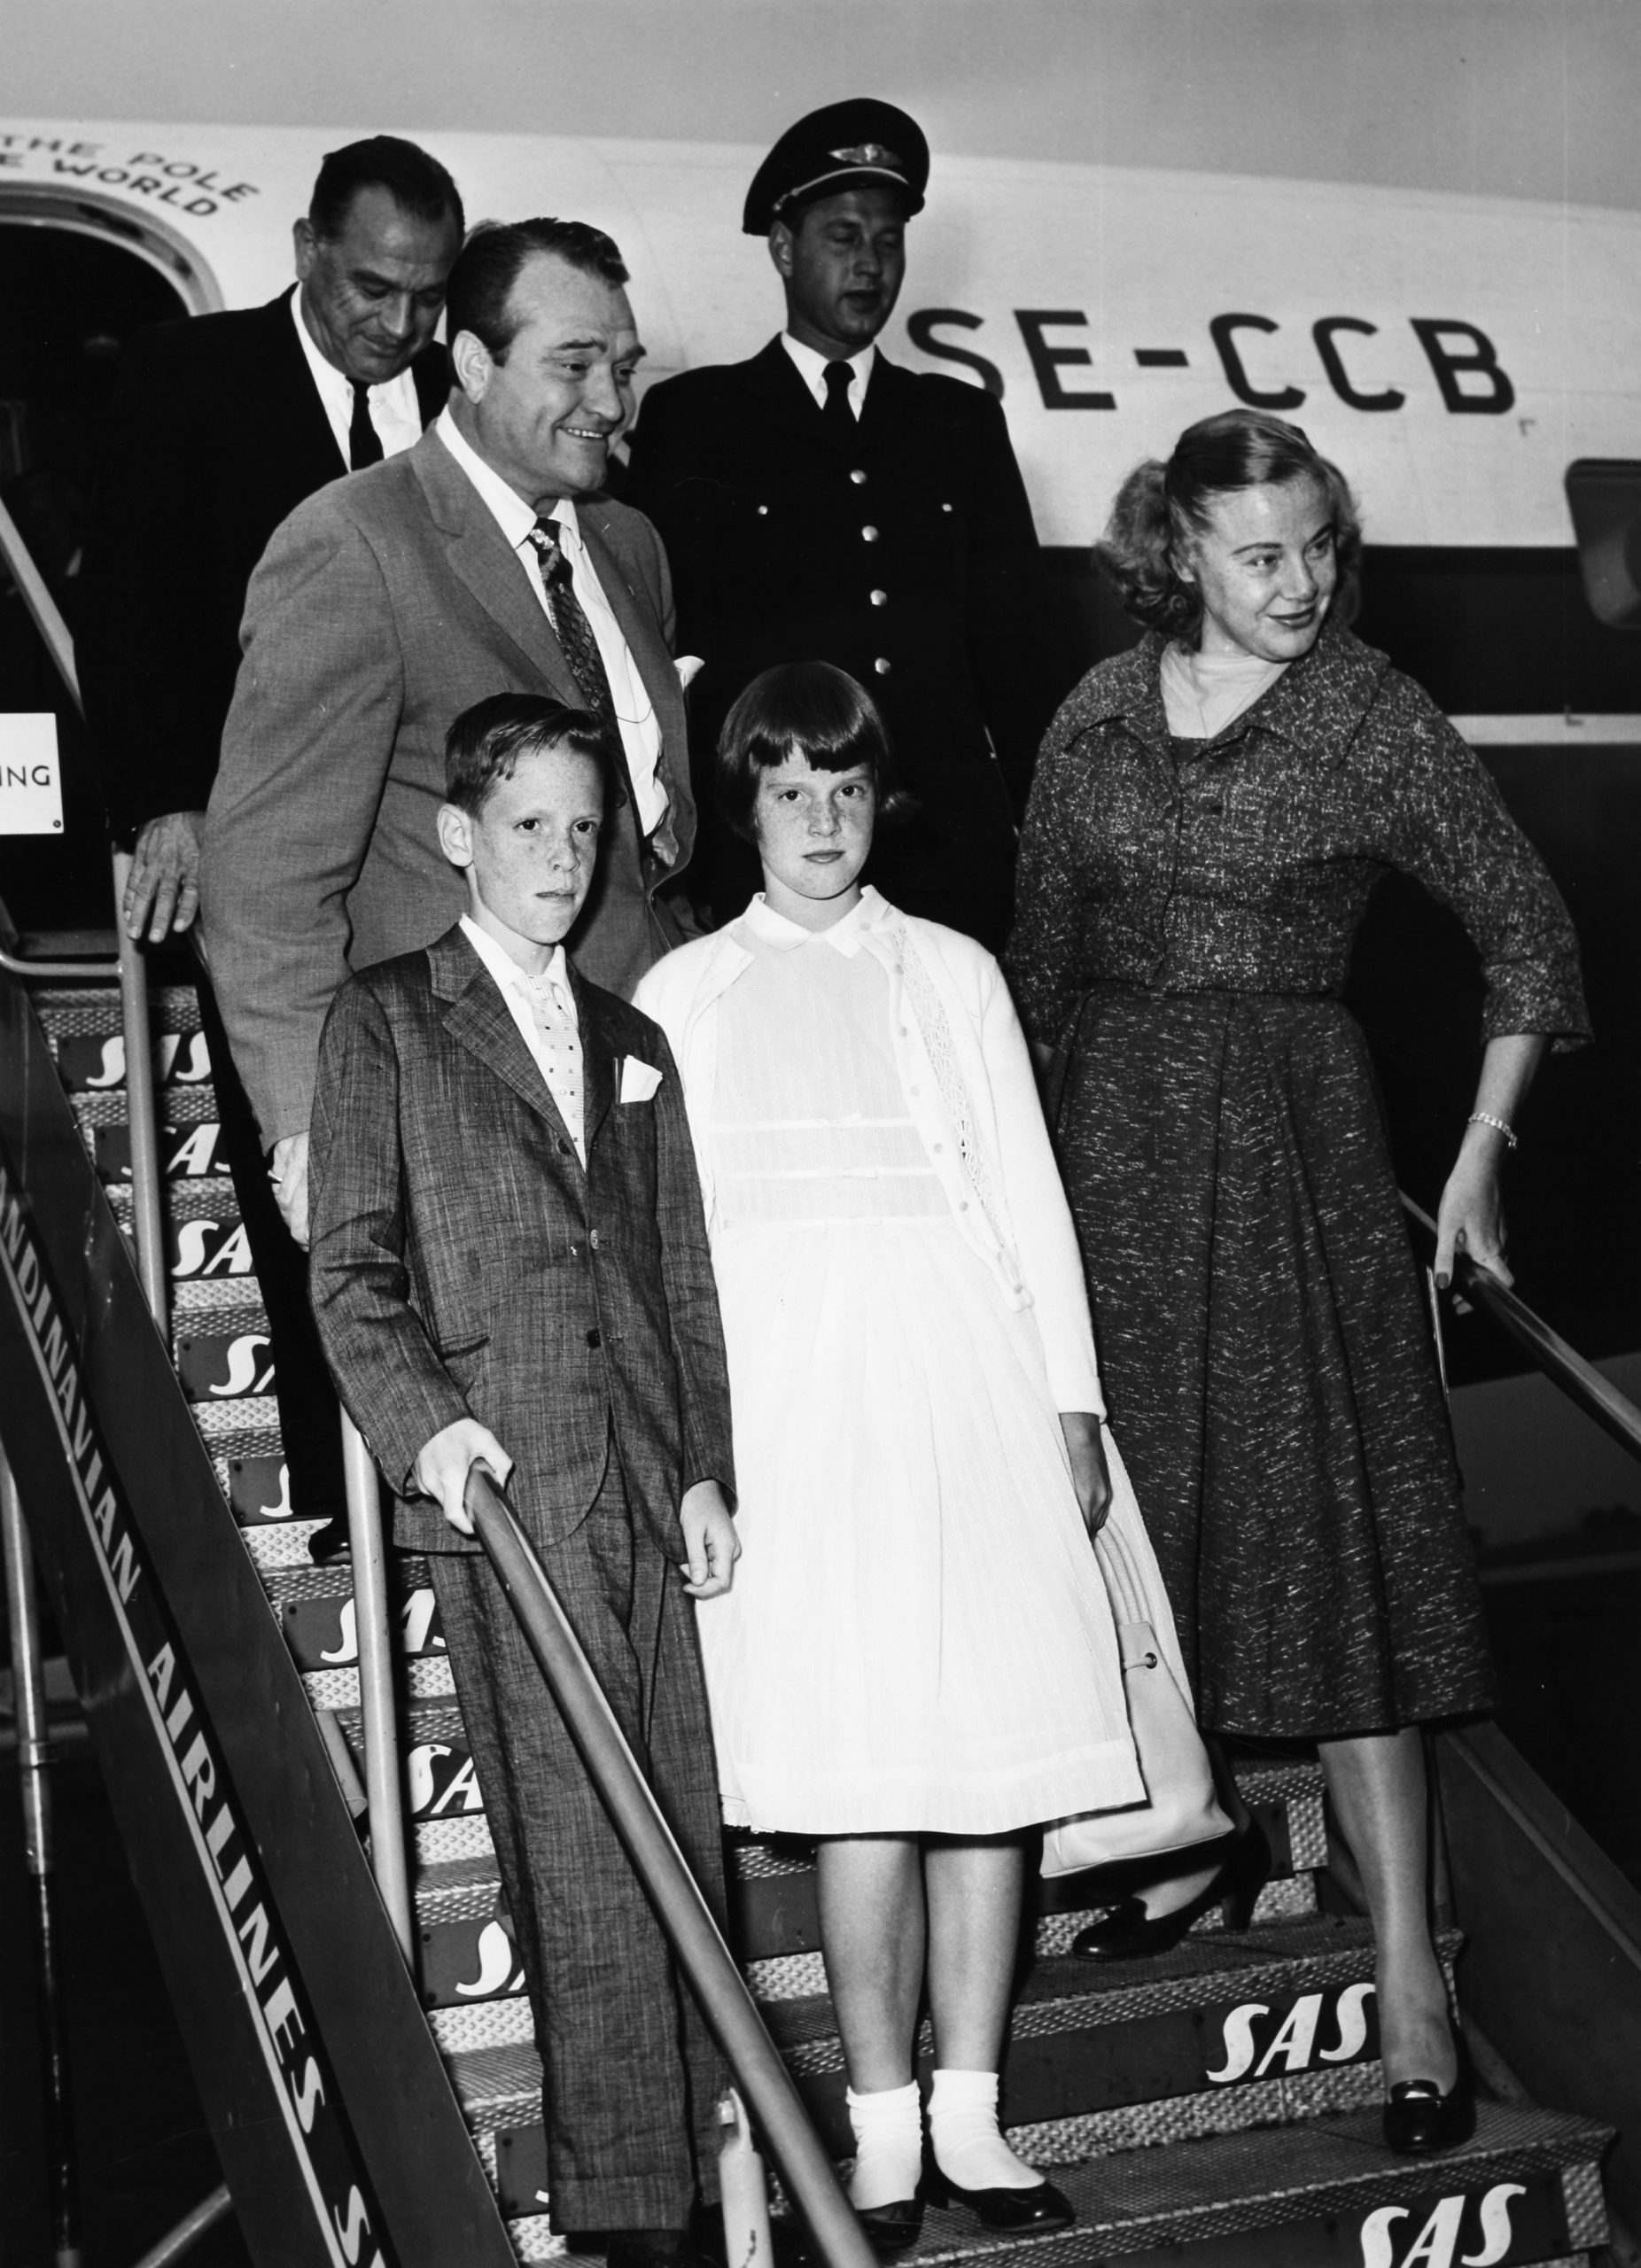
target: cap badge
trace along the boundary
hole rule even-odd
[[[898,153],[887,146],[875,142],[869,142],[856,145],[831,150],[826,153],[834,161],[875,167],[900,167],[902,161]]]

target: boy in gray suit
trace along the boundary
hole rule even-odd
[[[587,897],[605,804],[608,757],[598,718],[537,695],[503,694],[466,711],[449,732],[439,844],[466,882],[469,912],[434,944],[356,973],[335,997],[323,1032],[312,1125],[312,1299],[338,1389],[395,1494],[394,1542],[429,1554],[448,1650],[522,1957],[542,2057],[551,2223],[561,2232],[610,2232],[618,2268],[678,2256],[694,2201],[716,2193],[714,2108],[726,2074],[463,1507],[475,1461],[503,1480],[698,1881],[722,1912],[722,1861],[712,1751],[690,1599],[727,1589],[735,1556],[727,1377],[693,1152],[668,1044],[649,1020],[575,972],[561,944]]]

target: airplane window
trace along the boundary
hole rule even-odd
[[[1641,462],[1619,460],[1577,460],[1567,470],[1565,485],[1575,530],[1583,584],[1589,604],[1599,622],[1616,627],[1641,627]]]

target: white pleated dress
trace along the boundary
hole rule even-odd
[[[727,1821],[812,1836],[917,1831],[976,1837],[1143,1798],[1125,1720],[1108,1600],[1074,1495],[1031,1308],[1011,1308],[992,1272],[963,1236],[908,1111],[890,1035],[890,979],[873,953],[840,950],[843,936],[802,932],[762,905],[735,929],[753,959],[718,1003],[717,1059],[706,1142],[714,1195],[713,1253],[731,1371],[742,1553],[730,1593],[697,1609]]]

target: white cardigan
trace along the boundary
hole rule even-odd
[[[1105,1417],[1082,1262],[1070,1216],[1043,1119],[1026,1043],[999,965],[989,952],[960,932],[902,913],[868,887],[851,936],[886,969],[891,984],[891,1029],[903,1091],[930,1165],[939,1177],[960,1230],[994,1272],[1010,1305],[1034,1309],[1056,1409]],[[717,1229],[715,1196],[705,1135],[711,1122],[717,1060],[717,1002],[751,962],[741,936],[744,918],[673,951],[643,977],[634,1003],[663,1028],[678,1064],[696,1144],[709,1231]]]

